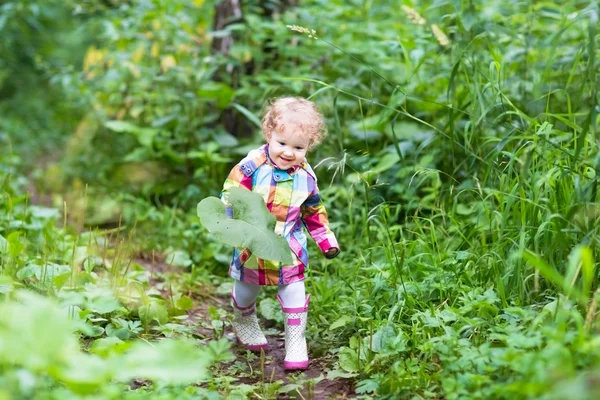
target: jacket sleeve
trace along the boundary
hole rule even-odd
[[[313,238],[323,253],[333,248],[338,250],[327,258],[334,258],[339,252],[339,246],[335,234],[331,231],[325,207],[319,194],[319,190],[315,182],[314,189],[302,206],[301,215],[302,220],[312,238]]]
[[[228,191],[232,187],[238,187],[252,191],[252,176],[246,176],[242,171],[239,164],[234,166],[224,183],[223,188],[219,196],[223,202],[227,205],[226,212],[227,216],[233,219],[233,213],[232,209],[224,197],[224,193]]]

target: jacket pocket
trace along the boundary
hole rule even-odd
[[[296,255],[297,257],[304,266],[308,266],[308,255],[306,243],[306,237],[302,231],[303,230],[298,230],[291,233],[288,241],[291,249]]]

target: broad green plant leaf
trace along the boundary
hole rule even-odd
[[[31,214],[32,217],[39,219],[45,220],[49,220],[56,219],[60,217],[60,212],[56,208],[52,208],[39,206],[29,206],[28,210]]]
[[[176,305],[178,309],[185,310],[189,310],[193,308],[193,302],[191,298],[187,296],[183,295],[177,302]]]
[[[80,325],[80,332],[84,334],[85,336],[90,337],[98,337],[105,333],[105,329],[99,326],[88,324],[83,323]]]
[[[176,267],[180,267],[184,268],[189,267],[192,263],[189,253],[184,250],[170,250],[167,254],[165,262],[170,265]]]
[[[233,103],[232,106],[238,111],[242,114],[251,122],[258,128],[261,128],[261,123],[259,118],[253,113],[249,110],[243,106],[237,103]]]
[[[140,128],[135,125],[131,123],[123,121],[113,120],[106,122],[105,126],[109,129],[115,132],[121,133],[124,132],[132,133],[138,130]]]
[[[15,290],[15,286],[19,285],[18,283],[13,281],[13,280],[10,276],[4,275],[0,275],[0,295],[5,295],[14,291]]]
[[[152,345],[142,342],[136,342],[123,357],[115,377],[120,381],[128,381],[135,378],[148,379],[161,384],[186,385],[208,378],[208,367],[213,361],[213,357],[207,349],[199,349],[190,342],[177,341],[166,339]],[[223,349],[222,353],[229,353],[228,349]]]
[[[71,270],[68,265],[60,265],[52,263],[48,263],[45,265],[39,265],[35,263],[30,263],[18,271],[16,275],[18,279],[30,284],[40,289],[49,289],[53,284],[53,280],[64,275],[71,275]]]
[[[334,330],[341,327],[345,326],[348,323],[352,321],[352,319],[350,316],[344,315],[334,322],[331,325],[329,329],[330,330]]]
[[[111,120],[106,122],[105,126],[109,129],[115,132],[122,133],[130,133],[136,136],[140,144],[146,147],[151,147],[154,138],[159,132],[157,129],[140,127],[131,123],[124,121],[115,120]]]
[[[201,97],[205,99],[210,99],[215,100],[218,107],[223,108],[227,107],[231,102],[235,94],[234,90],[228,85],[220,82],[205,82],[200,89],[197,90],[197,94]]]
[[[8,244],[8,252],[11,258],[15,258],[21,253],[24,247],[23,243],[19,240],[21,233],[19,230],[14,232],[10,233],[6,239]]]
[[[357,373],[347,372],[345,372],[339,369],[335,369],[328,372],[326,378],[328,380],[335,380],[340,378],[347,379],[357,376]]]
[[[123,327],[116,327],[111,323],[106,326],[105,330],[108,337],[116,337],[122,340],[126,340],[130,339],[131,335],[131,334],[127,328]]]
[[[233,187],[224,193],[227,202],[231,205],[233,212],[233,219],[226,216],[226,205],[219,199],[215,197],[209,197],[202,200],[197,207],[197,212],[201,222],[220,242],[239,248],[248,248],[256,256],[263,259],[279,261],[288,265],[293,263],[289,246],[284,238],[274,233],[274,229],[276,221],[274,216],[268,211],[261,196],[255,193],[239,188]]]
[[[212,360],[219,362],[226,362],[230,361],[235,360],[235,356],[230,352],[231,344],[227,339],[221,338],[221,339],[214,341],[209,342],[205,349],[210,356]]]
[[[357,372],[360,370],[360,366],[358,356],[356,351],[347,347],[342,347],[338,354],[340,367],[347,372]]]
[[[397,336],[397,333],[393,325],[389,324],[380,328],[372,337],[368,338],[372,346],[371,350],[375,352],[381,352],[387,348],[392,346]],[[401,349],[397,347],[396,352],[400,351]]]
[[[271,298],[266,298],[261,300],[259,304],[259,312],[261,316],[268,320],[271,320],[279,322],[283,322],[283,316],[281,312],[281,307],[279,303],[275,300]]]
[[[107,357],[111,355],[116,355],[125,353],[135,342],[131,341],[127,342],[123,341],[117,337],[106,337],[95,340],[89,348],[89,352],[93,354],[99,355],[103,357]]]
[[[1,234],[0,236],[0,254],[4,254],[8,252],[8,242]]]
[[[149,304],[140,307],[139,311],[139,315],[140,319],[145,326],[149,324],[153,321],[155,321],[162,325],[168,322],[168,312],[165,306],[157,301],[154,301]]]
[[[565,295],[575,298],[583,305],[586,301],[584,294],[576,287],[571,285],[567,278],[563,276],[552,266],[548,264],[537,254],[529,250],[527,250],[521,254],[523,258],[538,270],[539,270],[542,276],[562,290]]]
[[[68,363],[72,356],[79,351],[77,341],[73,333],[75,329],[73,322],[66,317],[66,313],[62,310],[51,300],[29,291],[20,291],[15,295],[16,301],[3,302],[0,306],[0,354],[2,354],[2,365],[14,365],[35,371],[48,371],[54,366],[60,366]]]

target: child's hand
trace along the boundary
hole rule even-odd
[[[337,256],[340,252],[340,249],[338,248],[333,247],[329,249],[324,253],[324,254],[327,259],[332,259]]]

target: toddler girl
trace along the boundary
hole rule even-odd
[[[263,197],[268,209],[276,218],[275,232],[287,239],[294,264],[285,266],[279,262],[260,259],[252,255],[248,249],[235,249],[229,271],[230,276],[236,280],[232,294],[234,317],[232,322],[238,341],[248,349],[256,351],[267,347],[267,341],[258,324],[255,303],[263,285],[278,285],[278,298],[284,313],[285,335],[285,352],[284,368],[288,370],[306,369],[309,363],[305,337],[305,331],[310,294],[306,296],[304,282],[308,259],[306,236],[302,228],[303,224],[328,259],[337,256],[340,250],[334,233],[330,230],[326,211],[319,194],[315,173],[305,159],[306,153],[322,141],[327,132],[323,117],[314,103],[305,99],[296,97],[284,97],[276,100],[266,109],[262,122],[262,130],[267,143],[259,148],[252,151],[233,168],[225,182],[223,192],[234,186],[243,188],[258,193]]]

